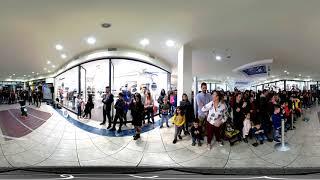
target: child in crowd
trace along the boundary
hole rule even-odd
[[[173,123],[175,126],[175,133],[174,137],[173,144],[176,144],[177,140],[177,138],[178,136],[180,140],[182,139],[181,135],[180,135],[183,128],[183,126],[185,122],[185,117],[183,112],[181,108],[180,107],[179,105],[176,109],[175,113],[173,117]]]
[[[290,129],[292,124],[291,120],[292,118],[292,112],[290,108],[289,107],[289,103],[287,102],[283,102],[281,107],[282,109],[282,115],[283,113],[285,120],[286,118],[286,122],[285,124],[286,130]],[[293,128],[294,129],[295,129],[294,125]]]
[[[199,125],[199,121],[197,118],[193,123],[193,127],[192,125],[190,132],[191,130],[192,142],[192,146],[195,146],[196,145],[196,141],[198,142],[198,146],[201,146],[202,145],[201,141],[202,137],[202,130],[200,126]]]
[[[20,100],[19,103],[20,104],[21,116],[22,118],[26,118],[27,116],[26,101],[22,100]]]
[[[164,120],[166,123],[166,125],[169,129],[169,125],[168,122],[169,118],[170,104],[168,102],[168,98],[169,97],[165,96],[164,95],[163,102],[161,105],[161,115],[160,128],[164,128],[163,127]]]
[[[271,118],[272,118],[273,125],[274,129],[273,135],[274,139],[274,141],[279,142],[280,142],[279,137],[280,139],[281,122],[281,121],[283,117],[280,113],[280,106],[278,105],[276,105],[274,109],[274,113]]]
[[[264,131],[261,126],[261,122],[256,122],[256,125],[255,123],[252,129],[252,133],[256,140],[260,142],[260,144],[263,144],[265,139],[266,141],[267,139],[267,138]],[[256,142],[252,144],[252,145],[256,147],[257,145],[258,147],[258,143]]]
[[[120,121],[120,123],[119,128],[117,132],[119,133],[121,132],[121,128],[123,123],[123,119],[125,111],[125,104],[124,97],[123,93],[119,93],[118,97],[118,101],[117,99],[115,106],[116,112],[114,119],[113,128],[112,127],[111,131],[115,131],[116,129],[116,125],[118,118]]]
[[[82,109],[83,101],[81,97],[80,96],[79,94],[76,99],[77,113],[77,118],[80,119],[82,113]]]
[[[244,142],[247,143],[248,143],[247,137],[249,134],[251,127],[250,112],[248,112],[245,117],[244,121],[243,122],[243,131],[242,133]]]

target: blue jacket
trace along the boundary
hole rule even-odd
[[[281,126],[281,122],[282,116],[279,114],[274,114],[273,113],[272,118],[273,125],[275,129],[279,129]]]

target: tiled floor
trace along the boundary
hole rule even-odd
[[[252,146],[252,140],[247,144],[242,142],[231,147],[227,142],[222,148],[214,144],[213,149],[208,151],[205,146],[199,147],[195,147],[191,146],[191,137],[185,136],[176,144],[172,144],[174,127],[160,129],[157,127],[142,134],[142,138],[135,142],[131,136],[104,136],[88,132],[72,124],[51,107],[43,104],[39,110],[51,113],[52,115],[46,122],[39,127],[23,137],[6,140],[4,136],[0,136],[0,144],[1,148],[0,157],[0,167],[51,166],[145,166],[168,167],[203,167],[207,168],[260,167],[320,167],[320,142],[319,119],[317,113],[320,109],[320,107],[314,107],[309,115],[311,121],[307,122],[300,120],[296,123],[297,130],[286,132],[286,138],[291,146],[291,150],[287,152],[277,152],[274,148],[274,142],[268,142],[257,147]],[[96,121],[89,121],[85,120],[84,123],[93,127],[105,129]],[[19,107],[16,105],[1,105],[0,110],[13,109]],[[70,115],[75,118],[73,114]]]

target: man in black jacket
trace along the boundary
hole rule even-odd
[[[106,88],[106,92],[103,96],[103,97],[102,101],[104,105],[103,106],[103,122],[99,125],[104,125],[106,122],[106,115],[108,118],[108,125],[107,129],[111,128],[111,119],[112,121],[111,114],[111,106],[114,100],[114,97],[110,90],[110,88],[108,85]]]

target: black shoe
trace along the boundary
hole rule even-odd
[[[264,144],[263,139],[262,141],[261,139],[260,144]]]
[[[202,144],[200,141],[198,144],[199,147],[203,145]]]
[[[111,128],[111,125],[110,125],[106,128],[109,129]]]
[[[120,129],[118,129],[117,133],[121,133],[123,131]]]
[[[248,140],[245,138],[242,140],[246,143],[248,143]]]
[[[110,129],[110,131],[115,131],[117,129],[113,127],[113,128]]]
[[[273,139],[269,138],[268,137],[268,142],[273,142]]]
[[[152,122],[150,121],[148,121],[148,124],[152,124]]]
[[[178,139],[174,139],[173,142],[173,144],[176,144],[177,140]]]
[[[163,126],[160,126],[160,128],[163,128]]]
[[[259,145],[256,141],[256,143],[251,144],[255,147],[257,147]]]
[[[181,135],[178,135],[178,137],[181,141],[182,138]]]
[[[106,123],[100,123],[100,125],[104,125]]]
[[[195,146],[197,144],[194,142],[193,141],[192,146]]]
[[[171,126],[167,125],[167,129],[168,128]]]
[[[184,135],[190,135],[190,134],[187,130],[186,132],[185,130]]]

